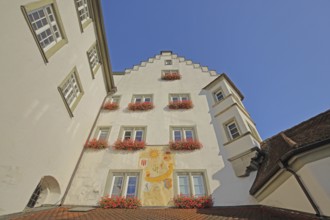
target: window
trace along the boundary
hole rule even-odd
[[[177,185],[177,190],[176,190],[178,195],[191,196],[201,197],[202,196],[208,195],[205,178],[205,173],[203,172],[194,172],[196,171],[190,172],[181,171],[177,171],[175,172]]]
[[[193,140],[197,139],[195,133],[195,129],[192,127],[173,127],[171,128],[172,132],[172,140],[175,141],[192,140]]]
[[[165,60],[165,65],[172,65],[172,60]]]
[[[190,98],[189,94],[170,94],[170,101],[173,102],[186,101],[190,100]]]
[[[73,116],[72,112],[76,107],[84,92],[83,91],[78,74],[76,68],[74,68],[64,80],[58,88],[59,91],[62,96],[62,97],[65,102],[66,106],[69,111],[70,115]]]
[[[41,1],[35,2],[22,7],[23,14],[24,14],[31,30],[46,63],[48,59],[67,42],[64,30],[57,7],[55,0],[45,0]]]
[[[91,22],[91,18],[88,5],[88,0],[75,0],[76,7],[78,16],[80,22],[80,26],[82,32]]]
[[[231,122],[226,125],[228,133],[231,139],[234,139],[240,136],[240,134],[237,126],[235,121],[233,121]]]
[[[119,104],[120,98],[120,96],[113,96],[110,100],[111,103],[114,103]]]
[[[122,129],[122,134],[121,138],[122,140],[126,140],[131,139],[137,141],[144,141],[145,139],[145,127],[125,127],[123,128]]]
[[[91,70],[93,76],[93,78],[100,66],[100,62],[98,53],[97,44],[95,43],[87,52],[87,54]]]
[[[221,89],[219,90],[214,93],[214,97],[216,101],[217,102],[218,102],[224,99],[224,95]]]
[[[134,95],[132,101],[134,103],[139,103],[148,102],[152,102],[152,95]]]
[[[100,140],[107,141],[110,133],[110,127],[99,127],[97,130],[96,135],[96,139]]]
[[[111,176],[112,176],[111,185],[109,190],[105,190],[109,192],[105,193],[109,193],[110,197],[122,196],[129,197],[138,197],[138,188],[140,176],[140,172],[113,172]]]

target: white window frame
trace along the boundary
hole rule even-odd
[[[153,101],[153,96],[151,95],[133,95],[132,99],[132,103],[141,103],[148,102],[152,103]],[[137,102],[137,98],[138,99],[142,100],[139,102]],[[150,101],[145,101],[148,99],[150,99]]]
[[[135,141],[137,137],[137,132],[142,132],[141,140],[137,140],[140,141],[145,141],[146,133],[146,128],[144,127],[123,127],[122,130],[120,138],[122,141],[125,140],[126,140],[130,139]],[[126,136],[126,132],[131,132],[130,138],[125,138]]]
[[[58,88],[66,107],[71,117],[73,117],[73,112],[80,100],[84,93],[76,67],[73,68],[73,69],[62,82]],[[71,94],[73,96],[70,98]]]
[[[108,181],[105,192],[103,193],[106,195],[113,196],[113,190],[115,185],[114,185],[116,177],[122,177],[122,183],[120,191],[121,192],[114,196],[120,196],[127,197],[128,190],[128,186],[129,180],[131,177],[136,177],[135,192],[134,196],[128,196],[131,197],[139,197],[139,195],[140,189],[139,191],[141,180],[141,172],[139,171],[113,171],[108,173],[110,177],[110,182],[108,177]]]
[[[106,127],[100,126],[102,127],[98,127],[95,134],[95,138],[98,140],[101,140],[108,141],[109,135],[110,135],[110,131],[111,127],[108,127],[104,126]],[[103,138],[101,138],[102,133],[104,134],[105,132],[105,137]]]
[[[99,54],[98,47],[97,43],[94,43],[89,49],[87,52],[87,56],[89,63],[92,74],[93,79],[99,68],[101,63],[100,60]]]
[[[241,134],[237,123],[234,119],[233,121],[231,121],[228,123],[226,125],[227,132],[231,140],[237,139],[237,138],[241,136]],[[236,127],[233,129],[231,129],[230,126],[233,125]],[[232,132],[235,128],[236,132],[234,133]]]
[[[191,140],[197,140],[196,130],[195,127],[178,127],[174,126],[170,128],[171,132],[171,140],[174,141],[180,141],[187,140],[187,132],[191,132],[192,136]],[[180,132],[181,140],[175,140],[176,135],[175,134],[177,131]]]
[[[176,170],[174,174],[175,182],[175,194],[178,195],[182,194],[182,195],[189,196],[197,196],[195,197],[205,196],[209,195],[209,190],[207,178],[206,171],[188,170]],[[180,177],[185,177],[188,179],[188,183],[187,187],[188,191],[188,194],[183,194],[182,193],[180,189]],[[197,186],[194,181],[194,177],[196,176],[201,177],[202,183],[201,185],[202,189],[202,193],[198,195],[196,193],[196,186]]]
[[[190,95],[188,94],[170,94],[170,102],[179,102],[192,100],[190,98]],[[174,100],[174,98],[177,98],[177,100]]]
[[[214,93],[213,93],[215,101],[218,102],[222,101],[223,99],[224,101],[225,96],[223,90],[221,89],[216,90]],[[218,97],[218,94],[221,93],[221,98]]]
[[[89,0],[74,0],[76,8],[78,18],[81,31],[82,33],[86,27],[92,22],[92,19],[91,12],[89,4]],[[82,14],[86,15],[87,16],[82,16]],[[79,6],[79,2],[81,3]],[[84,19],[81,18],[84,17]]]
[[[119,105],[120,101],[120,96],[113,96],[108,100],[112,103],[115,103]]]
[[[39,49],[44,60],[47,64],[49,58],[53,55],[62,47],[68,42],[61,19],[57,5],[55,0],[44,0],[31,3],[20,7],[27,22]],[[48,45],[43,43],[49,41]]]

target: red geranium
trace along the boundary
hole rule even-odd
[[[201,149],[203,146],[199,141],[195,140],[182,140],[180,141],[170,141],[169,145],[171,150],[192,150]]]
[[[152,102],[143,102],[139,103],[129,103],[128,108],[129,110],[134,111],[144,111],[149,110],[154,108],[154,106]]]
[[[177,208],[190,209],[195,208],[200,209],[205,208],[209,208],[213,206],[213,200],[211,196],[204,196],[200,197],[188,196],[179,195],[173,199],[174,201],[174,206]]]
[[[135,141],[131,139],[126,139],[128,140],[122,140],[124,141],[118,140],[116,141],[113,146],[115,150],[140,150],[145,148],[145,142],[143,141]]]
[[[85,146],[87,148],[96,149],[100,149],[107,148],[108,146],[108,142],[104,140],[99,140],[95,138],[91,140],[86,143]]]
[[[178,101],[170,102],[168,106],[170,110],[171,109],[190,109],[194,106],[193,105],[191,100],[184,100],[182,101]]]
[[[110,110],[117,110],[119,107],[118,103],[107,102],[103,105],[103,109]]]

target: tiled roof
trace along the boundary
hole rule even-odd
[[[314,215],[294,211],[262,206],[238,206],[234,207],[218,207],[207,209],[175,209],[171,208],[161,209],[152,209],[142,208],[134,210],[130,209],[103,209],[99,208],[86,212],[69,212],[67,207],[54,208],[49,210],[22,214],[19,216],[8,218],[14,220],[66,220],[101,220],[110,219],[119,220],[133,220],[137,219],[150,220],[173,220],[177,219],[184,220],[241,220],[276,220],[280,219],[293,220],[313,220],[319,219]]]
[[[250,192],[253,196],[276,172],[280,170],[280,166],[278,164],[279,160],[284,161],[288,161],[293,156],[298,154],[304,152],[314,149],[323,145],[330,142],[330,110],[328,110],[320,114],[291,128],[280,133],[266,140],[261,143],[261,149],[263,153],[264,158],[260,166],[255,180],[250,190]]]

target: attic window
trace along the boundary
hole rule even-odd
[[[172,65],[172,60],[165,60],[165,65]]]

